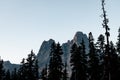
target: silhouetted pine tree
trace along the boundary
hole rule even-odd
[[[108,25],[109,19],[107,17],[105,9],[105,0],[102,0],[102,4],[103,16],[103,23],[102,24],[103,28],[105,28],[106,41],[107,45],[106,43],[105,48],[104,62],[104,72],[103,79],[101,80],[111,80],[110,67],[111,67],[110,64],[110,54],[109,50],[110,52],[109,43],[109,39],[110,35],[109,31],[110,29]]]
[[[71,51],[71,57],[70,61],[72,69],[72,71],[71,80],[87,80],[87,59],[85,49],[84,41],[82,39],[82,42],[80,46],[78,48],[76,44],[73,44]]]
[[[110,75],[111,79],[112,80],[119,80],[120,73],[119,72],[119,67],[118,56],[116,52],[116,50],[112,41],[110,43],[110,54],[109,52],[110,56],[110,60],[109,58],[110,62],[110,71],[111,77]]]
[[[116,44],[117,51],[118,57],[118,64],[119,68],[118,72],[117,70],[118,74],[120,74],[120,27],[118,30],[118,39],[116,40],[118,40]],[[120,75],[117,76],[119,77]]]
[[[118,45],[116,45],[117,47],[117,51],[119,56],[120,54],[120,27],[118,30],[118,39],[116,40],[118,40],[116,44]]]
[[[105,48],[105,38],[101,33],[99,37],[98,38],[98,39],[96,43],[96,47],[95,45],[96,49],[96,52],[99,56],[99,63],[100,69],[99,67],[100,71],[101,72],[99,72],[101,77],[103,77],[104,71],[104,62]]]
[[[27,80],[27,76],[26,78],[27,74],[26,68],[25,59],[23,58],[19,69],[18,72],[18,80]]]
[[[81,66],[79,67],[80,73],[78,74],[80,80],[87,80],[88,79],[87,69],[89,68],[87,67],[88,65],[87,65],[87,54],[86,54],[86,51],[85,51],[86,49],[85,49],[85,43],[84,43],[84,40],[82,39],[82,43],[81,43],[81,46],[78,47],[80,48],[80,64]],[[80,75],[79,75],[80,74]]]
[[[0,80],[3,80],[5,76],[5,71],[3,67],[3,60],[0,59]]]
[[[94,43],[94,39],[91,32],[89,34],[89,80],[100,80],[101,76],[100,75],[100,71],[99,58],[98,54],[96,53],[96,49]]]
[[[18,71],[18,79],[21,80],[37,80],[38,78],[39,73],[38,72],[38,62],[34,53],[33,54],[33,50],[32,49],[30,54],[29,54],[27,59],[24,59],[24,57],[21,63],[20,67]]]
[[[35,62],[34,66],[35,64],[34,68],[35,76],[36,80],[40,79],[39,78],[39,69],[38,62],[38,58],[37,60],[36,58]]]
[[[76,44],[74,43],[71,48],[71,54],[70,61],[72,69],[72,72],[70,80],[76,80],[77,75],[76,77],[76,71],[77,71],[76,67],[78,63],[77,64],[77,59],[78,55],[75,54],[79,53],[77,51],[78,48]]]
[[[5,74],[5,76],[4,80],[11,80],[11,75],[9,70],[7,70]]]
[[[11,76],[11,80],[18,80],[18,77],[16,67],[13,72],[12,70]]]
[[[26,72],[27,76],[26,76],[28,80],[36,80],[37,79],[36,75],[37,77],[36,72],[37,69],[35,69],[39,66],[35,66],[35,64],[36,58],[34,53],[33,50],[32,50],[30,54],[29,54],[27,59],[26,60],[25,66],[26,68]],[[36,64],[37,64],[37,63],[36,62]]]
[[[105,38],[101,33],[99,37],[98,38],[98,39],[96,43],[96,47],[99,53],[102,55],[104,54],[105,46]]]
[[[56,45],[54,41],[51,47],[50,60],[49,65],[49,69],[48,80],[61,80],[63,72],[62,74],[62,71],[63,65],[61,56],[63,53],[61,47],[59,43],[57,44]]]

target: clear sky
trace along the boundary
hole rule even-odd
[[[97,39],[98,35],[105,32],[101,25],[102,23],[102,18],[99,16],[102,14],[101,5],[101,0],[0,0],[0,56],[5,60],[9,60],[13,63],[20,63],[22,59],[23,58],[27,57],[27,54],[29,54],[32,48],[34,51],[36,55],[41,45],[44,40],[48,40],[51,38],[55,39],[58,42],[62,43],[72,39],[76,31],[81,31],[87,34],[91,31],[92,32],[95,39]],[[117,32],[120,25],[120,0],[107,0],[106,3],[106,8],[109,19],[109,25],[111,29],[111,40],[116,41],[117,39]]]

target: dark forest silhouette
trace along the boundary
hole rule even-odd
[[[94,38],[92,34],[92,32],[90,32],[88,36],[89,44],[89,51],[88,55],[86,52],[85,45],[85,43],[83,39],[80,45],[79,45],[75,43],[72,45],[70,53],[71,55],[70,59],[71,69],[71,75],[70,77],[68,72],[67,65],[68,67],[67,62],[62,61],[62,57],[61,57],[63,54],[62,49],[60,44],[58,43],[53,42],[53,43],[51,46],[50,59],[49,64],[46,64],[46,65],[43,69],[39,71],[38,61],[34,52],[31,49],[31,52],[26,59],[24,57],[20,65],[20,68],[18,69],[14,69],[14,71],[10,72],[10,70],[5,70],[3,66],[3,62],[4,63],[2,59],[0,59],[0,80],[40,80],[38,79],[47,80],[120,80],[120,27],[118,30],[118,38],[115,46],[112,41],[109,41],[110,34],[109,31],[110,29],[108,25],[109,20],[108,19],[106,16],[105,5],[105,0],[102,0],[102,7],[103,15],[102,13],[103,21],[102,25],[104,29],[105,27],[105,37],[104,34],[100,34],[97,41],[95,42],[94,43]]]

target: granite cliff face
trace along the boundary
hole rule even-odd
[[[72,44],[75,43],[78,45],[81,45],[79,44],[83,41],[81,40],[84,40],[86,48],[86,52],[88,53],[88,48],[89,42],[86,34],[85,34],[81,32],[77,32],[72,40],[68,40],[68,41],[62,44],[62,48],[63,52],[62,58],[63,62],[67,62],[68,67],[68,71],[71,71],[70,66],[70,59],[71,53],[70,52]],[[52,43],[55,42],[53,39],[49,39],[51,40],[45,41],[43,42],[37,55],[38,60],[39,64],[40,70],[46,66],[44,65],[48,65],[49,64],[50,56],[49,58],[50,52],[50,48]]]

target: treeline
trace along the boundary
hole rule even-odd
[[[112,41],[110,41],[108,50],[106,48],[105,37],[101,34],[98,38],[97,42],[94,42],[94,39],[92,33],[90,32],[88,37],[89,39],[89,50],[88,54],[86,51],[85,44],[84,40],[82,40],[81,44],[75,44],[75,43],[71,46],[70,55],[71,53],[70,60],[71,67],[71,71],[72,72],[68,71],[68,63],[63,61],[62,56],[63,54],[61,46],[58,42],[57,45],[54,41],[52,45],[51,44],[50,58],[49,63],[42,69],[44,70],[39,70],[38,61],[33,51],[31,51],[31,52],[26,59],[24,57],[20,65],[19,69],[14,69],[14,71],[10,72],[9,70],[5,70],[3,66],[3,60],[0,60],[0,80],[36,80],[40,79],[45,80],[119,80],[120,78],[120,28],[118,31],[118,40],[115,46]],[[109,55],[106,53],[109,52]],[[109,51],[106,51],[107,50]]]
[[[31,52],[28,56],[28,58],[24,59],[24,57],[20,65],[19,69],[17,69],[15,68],[11,73],[10,71],[12,70],[5,70],[3,66],[4,62],[3,64],[3,60],[0,60],[0,80],[38,80],[39,79],[39,75],[38,68],[39,70],[38,63],[37,59],[34,53],[33,52],[32,50]]]

